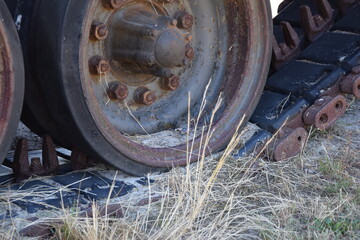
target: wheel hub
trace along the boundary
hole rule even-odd
[[[195,3],[191,1],[170,1],[126,0],[120,1],[94,0],[94,7],[95,11],[89,22],[89,38],[86,48],[85,62],[89,65],[87,88],[91,88],[94,95],[93,104],[97,104],[106,118],[116,129],[129,135],[151,133],[182,125],[184,113],[188,112],[190,95],[190,110],[196,115],[200,106],[198,102],[204,94],[203,89],[211,82],[211,90],[207,96],[208,107],[218,97],[217,93],[222,85],[221,79],[224,74],[227,48],[227,27],[219,28],[221,20],[219,13],[225,13],[223,3]],[[202,16],[195,19],[193,15]]]
[[[126,5],[114,14],[110,23],[109,33],[109,37],[106,43],[106,54],[111,63],[111,66],[114,71],[121,72],[125,71],[136,74],[146,74],[158,77],[163,77],[168,78],[174,76],[173,68],[178,67],[182,67],[190,63],[187,56],[194,57],[186,51],[191,51],[190,43],[192,36],[188,32],[178,28],[178,20],[166,15],[166,13],[159,8],[152,8],[148,4],[132,2],[134,3]],[[146,76],[139,81],[129,82],[127,84],[142,84],[146,83]]]

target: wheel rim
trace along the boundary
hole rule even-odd
[[[2,162],[7,152],[18,125],[20,116],[23,97],[23,84],[24,78],[23,73],[22,58],[20,46],[16,31],[10,14],[4,2],[0,0],[0,16],[2,20],[0,24],[0,103],[0,163]]]
[[[193,1],[184,1],[172,2],[149,6],[148,9],[161,9],[169,24],[174,20],[178,21],[177,26],[184,35],[190,36],[191,41],[186,41],[187,47],[194,49],[195,55],[194,59],[189,58],[190,62],[179,68],[170,68],[172,74],[180,78],[180,87],[169,93],[158,92],[158,88],[161,83],[161,77],[154,80],[137,83],[132,85],[110,72],[103,74],[99,70],[96,76],[90,72],[82,78],[84,94],[89,99],[88,106],[97,124],[108,141],[128,157],[147,165],[158,167],[166,167],[185,164],[186,143],[179,145],[162,148],[155,148],[138,144],[122,134],[122,132],[131,134],[135,133],[140,134],[145,132],[151,133],[163,130],[172,125],[180,126],[172,123],[186,114],[188,105],[188,91],[192,97],[191,106],[193,118],[198,112],[201,98],[209,79],[213,79],[210,85],[211,93],[207,96],[208,108],[214,106],[220,91],[226,91],[225,108],[233,113],[225,113],[224,108],[213,129],[214,136],[209,143],[210,149],[218,149],[225,145],[233,133],[235,128],[245,113],[249,114],[251,112],[237,109],[242,95],[241,88],[247,89],[246,93],[254,91],[251,87],[260,87],[255,85],[244,86],[240,83],[232,83],[233,79],[240,80],[234,71],[229,80],[231,86],[227,88],[224,75],[229,73],[225,66],[244,50],[236,47],[232,55],[225,52],[236,44],[243,44],[246,39],[241,39],[238,30],[232,31],[236,24],[242,23],[227,21],[228,25],[216,24],[222,20],[215,17],[217,10],[220,17],[226,15],[230,17],[232,7],[239,8],[242,1],[228,5],[221,2],[200,1],[195,4]],[[132,10],[139,8],[143,10],[148,2],[129,0],[110,10],[104,9],[104,1],[94,3],[96,9],[93,18],[89,17],[87,24],[87,30],[90,24],[99,23],[109,26],[108,38],[105,40],[92,38],[91,27],[89,32],[90,38],[89,42],[83,44],[85,52],[83,62],[83,68],[86,70],[88,61],[94,56],[100,56],[106,62],[110,62],[111,69],[117,66],[109,58],[116,49],[107,50],[112,41],[113,29],[117,28],[120,34],[127,34],[125,29],[117,26],[112,26],[111,17],[133,6]],[[126,99],[111,101],[108,93],[107,98],[100,80],[108,78],[110,84],[109,89],[113,83],[124,85],[128,91]],[[134,101],[135,92],[141,88],[149,89],[159,101],[146,106],[142,106]],[[180,14],[188,14],[195,21],[186,28],[180,28]],[[195,149],[201,148],[201,135],[194,140]],[[131,116],[120,102],[127,102],[126,107],[133,108]],[[249,108],[255,101],[251,96],[247,101]],[[176,102],[176,112],[173,106],[168,107],[169,104]],[[192,17],[192,15],[201,16],[201,12],[208,17]],[[157,39],[161,38],[162,34],[160,30],[157,34]],[[119,114],[119,107],[121,113],[129,114],[125,117]],[[190,75],[196,70],[202,73]],[[210,50],[201,53],[202,48]],[[103,11],[107,12],[108,16],[104,17]],[[115,115],[110,115],[108,110],[112,111]],[[133,49],[133,46],[129,46],[125,49]],[[252,36],[245,36],[247,41]],[[244,4],[250,8],[255,6]],[[170,74],[162,77],[172,77]],[[253,42],[253,46],[260,42]],[[156,75],[151,72],[150,77]],[[132,122],[132,126],[129,126],[128,122]],[[208,14],[204,14],[204,8]],[[239,66],[239,62],[234,64]]]
[[[51,59],[44,53],[41,62],[37,64],[37,71],[52,74],[52,78],[39,78],[41,82],[53,94],[44,100],[51,106],[56,106],[51,113],[68,140],[60,143],[69,146],[76,146],[93,157],[101,159],[131,173],[140,174],[156,168],[168,167],[186,164],[186,141],[170,147],[155,147],[145,146],[128,137],[128,135],[156,132],[181,125],[178,119],[187,118],[188,92],[191,91],[191,116],[196,116],[199,111],[204,90],[211,78],[206,98],[207,104],[201,122],[206,122],[221,92],[223,103],[214,121],[213,132],[207,151],[220,149],[226,145],[235,131],[236,127],[243,118],[245,123],[255,107],[263,88],[268,69],[271,52],[271,19],[269,3],[265,1],[240,0],[236,1],[218,1],[214,3],[207,1],[198,1],[198,9],[192,1],[157,1],[155,9],[165,8],[161,12],[169,24],[154,34],[156,40],[148,41],[139,40],[143,46],[124,45],[126,39],[139,39],[131,36],[116,36],[115,29],[119,28],[117,20],[126,14],[128,5],[133,5],[135,10],[146,9],[148,15],[155,15],[144,0],[118,1],[121,6],[114,9],[103,4],[112,2],[95,0],[89,1],[70,0],[50,2],[42,1],[39,8],[36,25],[44,25],[47,31],[39,29],[36,37],[38,47],[48,44],[55,54]],[[134,49],[143,51],[149,48],[155,55],[156,64],[171,72],[163,71],[154,73],[147,63],[140,66],[140,71],[134,67],[133,59],[138,67],[142,54],[130,57],[124,53],[114,54],[115,50]],[[184,28],[175,23],[171,27],[171,18],[176,18],[179,13],[186,12],[193,16],[193,26]],[[155,93],[155,98],[150,97],[149,104],[136,100],[135,93],[144,91],[148,88]],[[165,50],[155,46],[154,42],[169,46],[176,44],[181,45],[168,60]],[[179,77],[180,84],[172,89],[164,86],[164,80],[169,78],[173,75]],[[194,152],[199,152],[201,148],[201,135],[194,140]],[[62,41],[49,41],[48,36],[63,36]],[[120,121],[115,115],[119,110],[124,116],[125,121]],[[187,57],[189,46],[193,49],[194,56]],[[170,37],[158,40],[164,35],[168,35],[173,32],[176,37]],[[159,111],[158,119],[151,115],[153,111]],[[202,21],[201,12],[210,13]],[[135,116],[139,120],[128,124],[129,120]],[[53,17],[58,11],[65,11],[57,18]],[[132,80],[124,79],[124,75],[133,77]],[[132,110],[133,116],[129,116],[128,109]],[[159,19],[152,17],[153,21],[159,23]],[[103,23],[108,27],[104,32]],[[44,69],[42,65],[50,65]],[[122,27],[120,33],[126,30]],[[181,59],[186,59],[183,65]],[[207,36],[204,31],[210,32]]]

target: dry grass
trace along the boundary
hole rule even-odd
[[[360,151],[357,144],[359,132],[348,126],[346,117],[334,127],[326,132],[312,131],[308,146],[301,155],[290,160],[276,163],[257,158],[249,158],[235,159],[230,155],[241,136],[235,136],[226,151],[208,158],[202,156],[199,162],[184,168],[176,168],[165,174],[151,176],[157,182],[150,185],[147,193],[150,200],[155,196],[161,196],[160,200],[144,206],[136,206],[138,199],[131,196],[117,200],[123,207],[124,218],[100,217],[98,208],[94,204],[92,217],[80,217],[77,209],[62,209],[59,213],[54,225],[55,239],[72,239],[76,240],[103,239],[360,239]],[[0,232],[3,239],[15,239],[19,237],[15,225],[13,229],[2,228]],[[0,201],[7,203],[17,196],[1,195]],[[347,115],[353,119],[353,114],[359,111],[359,101]],[[55,222],[53,218],[46,220]]]

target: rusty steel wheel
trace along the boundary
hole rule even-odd
[[[248,119],[255,107],[262,92],[268,69],[271,52],[271,22],[270,5],[268,1],[239,0],[228,1],[154,0],[39,0],[35,8],[32,31],[37,59],[33,62],[34,74],[45,91],[43,98],[52,118],[57,125],[46,129],[61,144],[68,147],[76,147],[95,158],[100,159],[130,173],[139,175],[154,170],[186,164],[187,140],[170,143],[161,133],[186,130],[188,114],[194,119],[200,114],[201,129],[212,130],[212,137],[206,148],[207,152],[219,150],[228,143],[241,119]],[[212,110],[220,98],[222,101],[211,128],[206,127],[211,118]],[[199,153],[203,139],[199,133],[193,143],[194,152]],[[146,143],[161,136],[160,140],[167,141],[166,145]]]
[[[7,152],[15,134],[19,122],[23,98],[24,71],[23,66],[23,62],[20,44],[15,27],[10,14],[4,1],[0,0],[0,80],[0,164],[1,164]]]

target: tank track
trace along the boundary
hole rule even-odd
[[[323,130],[328,128],[345,113],[347,106],[346,94],[360,98],[360,26],[354,23],[360,22],[360,1],[293,0],[295,1],[284,1],[280,8],[281,12],[273,19],[274,27],[274,34],[273,55],[270,73],[261,99],[250,121],[259,126],[262,130],[255,134],[236,155],[240,156],[253,152],[255,148],[262,149],[261,145],[271,139],[271,157],[277,161],[289,158],[298,154],[305,144],[310,126]]]
[[[274,24],[274,37],[273,58],[269,76],[259,104],[250,121],[261,128],[234,156],[242,156],[264,149],[264,145],[274,148],[270,157],[277,161],[294,156],[299,153],[306,142],[309,129],[313,126],[322,130],[328,128],[345,113],[348,103],[345,95],[353,95],[360,98],[360,24],[360,1],[310,0],[285,1],[281,6],[282,10],[273,20]],[[65,207],[73,206],[75,200],[85,204],[89,200],[100,200],[109,196],[109,191],[114,191],[110,196],[121,196],[126,194],[134,188],[145,187],[153,180],[145,178],[135,178],[123,177],[124,181],[117,181],[113,190],[111,186],[112,179],[99,176],[98,172],[74,173],[67,173],[71,170],[66,166],[59,169],[56,176],[46,181],[38,180],[33,180],[21,185],[14,185],[10,188],[17,190],[26,190],[41,186],[52,187],[60,185],[70,187],[70,191],[61,197]],[[60,197],[52,200],[44,199],[38,204],[23,202],[13,203],[29,212],[34,212],[50,206],[59,206]],[[76,153],[78,159],[76,168],[81,168],[87,158],[80,153]],[[35,236],[31,228],[22,230],[25,236]],[[49,150],[49,146],[53,145],[46,136],[47,152],[53,153],[54,149]],[[4,217],[14,217],[7,212]]]

